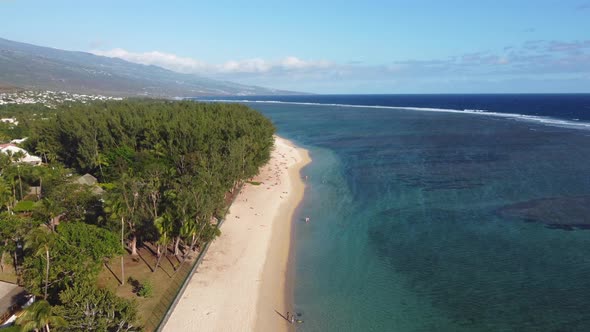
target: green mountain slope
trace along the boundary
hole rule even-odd
[[[159,67],[137,64],[116,58],[105,57],[83,52],[67,51],[12,41],[0,38],[0,85],[12,85],[27,89],[42,89],[119,96],[187,97],[194,96],[254,95],[293,94],[293,92],[263,88],[204,78],[196,75],[179,73]]]

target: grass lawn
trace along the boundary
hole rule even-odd
[[[2,281],[15,284],[17,283],[17,277],[15,273],[14,266],[12,263],[12,259],[11,261],[10,258],[5,258],[6,260],[5,264],[4,271],[0,271],[0,281]]]
[[[111,289],[119,296],[129,299],[135,299],[138,304],[138,308],[140,324],[148,331],[154,330],[164,315],[168,307],[172,302],[176,293],[189,271],[195,258],[188,259],[181,265],[181,257],[177,258],[171,254],[161,259],[160,264],[156,272],[151,272],[156,264],[155,247],[145,244],[138,249],[138,256],[125,255],[124,259],[125,265],[125,285],[120,285],[121,271],[121,264],[120,257],[112,259],[106,263],[98,278],[98,286]],[[134,290],[134,286],[127,281],[130,277],[142,284],[149,280],[153,287],[152,295],[146,298],[137,296]]]

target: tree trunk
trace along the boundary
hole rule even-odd
[[[196,242],[196,234],[194,233],[193,232],[190,246],[189,251],[193,251],[194,250],[194,246]]]
[[[157,261],[154,270],[151,272],[156,272],[158,267],[159,266],[162,254],[161,251],[161,246],[159,243],[157,246]]]
[[[121,285],[124,285],[125,283],[125,279],[124,262],[124,255],[122,255],[121,258]]]
[[[49,266],[50,262],[49,259],[50,259],[49,255],[49,251],[50,250],[46,249],[46,256],[47,264],[46,269],[45,286],[44,295],[44,299],[47,300],[48,292],[48,286],[49,270]]]
[[[178,256],[179,254],[179,250],[180,236],[177,236],[175,241],[174,250],[174,256]]]
[[[39,186],[39,190],[37,194],[38,199],[40,199],[42,195],[42,179],[40,176],[39,184],[40,184]]]
[[[124,285],[125,283],[124,263],[125,248],[124,241],[124,219],[125,218],[121,217],[121,243],[123,251],[123,253],[121,257],[121,270],[122,276],[121,281],[121,285]]]
[[[133,234],[130,245],[131,247],[131,255],[136,256],[138,255],[137,250],[137,236]]]
[[[49,332],[50,332],[50,329],[49,324],[46,324],[45,327],[46,331]]]
[[[22,201],[23,198],[23,192],[22,185],[22,181],[20,173],[20,167],[16,168],[18,169],[18,175],[20,191],[20,197]]]
[[[0,268],[3,273],[4,271],[4,263],[5,251],[3,251],[0,259]]]
[[[96,163],[98,164],[99,169],[101,177],[101,182],[104,178],[104,176],[102,167],[102,163],[98,149],[99,147],[97,136],[98,134],[96,130],[94,133],[95,152]]]

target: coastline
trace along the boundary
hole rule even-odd
[[[222,235],[212,243],[206,256],[187,286],[163,331],[289,331],[291,326],[282,316],[291,311],[292,301],[289,264],[293,214],[303,197],[304,185],[300,175],[301,169],[311,161],[307,151],[280,137],[275,136],[275,147],[270,160],[250,183],[246,183],[233,203],[222,227]]]
[[[292,269],[294,214],[303,199],[305,186],[301,176],[301,169],[311,162],[308,151],[300,148],[286,139],[279,138],[280,142],[288,147],[291,152],[295,151],[299,156],[298,160],[292,160],[296,163],[289,167],[287,179],[291,188],[287,201],[280,206],[279,214],[273,224],[272,237],[267,253],[259,291],[256,309],[257,317],[253,331],[294,331],[294,326],[287,323],[280,317],[275,310],[284,315],[288,312],[294,313],[293,304],[293,282]],[[283,290],[281,299],[278,290]]]

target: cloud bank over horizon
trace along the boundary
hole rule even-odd
[[[174,54],[157,51],[138,53],[131,52],[121,48],[117,48],[109,50],[92,50],[90,53],[103,56],[119,58],[128,61],[146,65],[154,65],[158,66],[181,73],[204,74],[265,74],[273,71],[310,70],[330,67],[332,64],[326,61],[306,61],[294,56],[287,56],[279,60],[265,60],[260,58],[256,58],[240,60],[231,60],[221,64],[211,64],[195,59],[188,57],[182,57]]]
[[[494,51],[487,50],[455,55],[437,59],[419,60],[395,60],[381,64],[370,64],[353,60],[343,63],[327,60],[305,59],[291,55],[276,59],[255,58],[230,60],[222,63],[208,63],[195,58],[182,56],[161,51],[134,52],[119,48],[108,50],[93,50],[89,52],[97,55],[120,58],[127,61],[147,65],[154,65],[178,72],[204,76],[247,84],[261,85],[281,89],[325,93],[349,93],[373,83],[376,93],[435,89],[431,92],[445,92],[445,87],[456,86],[463,86],[463,90],[476,93],[468,88],[472,85],[485,86],[499,93],[503,82],[512,83],[519,81],[527,82],[530,92],[559,89],[561,82],[570,89],[574,88],[582,92],[590,92],[588,87],[580,84],[590,81],[590,39],[571,41],[545,40],[530,40],[518,45],[509,45]],[[342,91],[347,82],[349,91]]]

